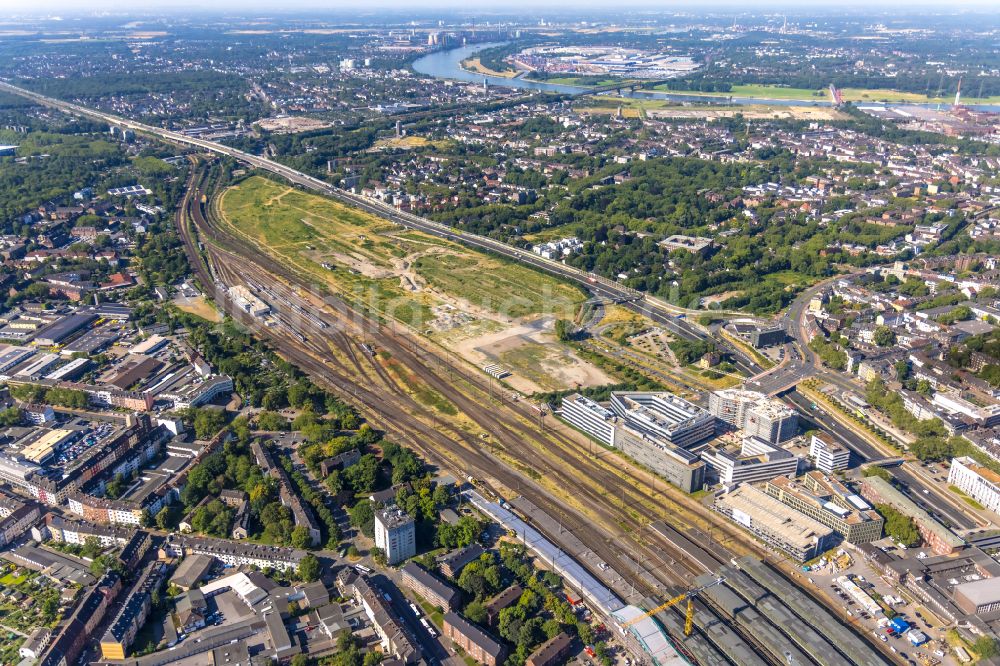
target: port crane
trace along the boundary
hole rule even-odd
[[[636,617],[630,619],[622,624],[622,628],[627,628],[645,619],[684,601],[688,601],[685,615],[684,636],[688,636],[692,633],[694,613],[693,598],[705,590],[726,581],[724,577],[719,577],[713,581],[704,585],[690,589],[655,607]]]

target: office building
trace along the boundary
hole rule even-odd
[[[609,446],[614,446],[615,430],[614,413],[596,402],[579,394],[574,394],[563,399],[561,405],[561,414],[563,419],[598,441]]]
[[[415,524],[413,519],[399,508],[393,506],[375,512],[375,542],[377,547],[383,550],[388,564],[393,565],[410,558],[416,554],[415,539]]]
[[[672,484],[688,493],[700,490],[705,482],[705,464],[698,455],[680,447],[672,445],[665,441],[636,431],[626,427],[618,427],[615,431],[615,447],[637,462],[643,465]]]
[[[721,484],[731,486],[736,484],[766,481],[782,475],[793,476],[797,474],[801,462],[798,457],[758,437],[744,437],[741,450],[738,455],[722,449],[714,448],[702,452],[701,456],[707,465],[715,471]]]
[[[679,397],[666,392],[612,392],[611,397],[611,409],[629,428],[654,438],[660,439],[672,445],[687,448],[713,436],[715,432],[715,418],[705,410]]]
[[[688,446],[714,434],[714,419],[699,408],[669,394],[613,394],[612,411],[578,394],[564,398],[560,414],[562,418],[602,444],[613,446],[685,492],[700,490],[704,484],[705,466],[698,456],[672,441],[676,439]],[[667,412],[671,414],[670,419],[656,415]],[[654,404],[656,408],[645,408],[643,404]]]
[[[833,530],[780,502],[756,487],[744,484],[732,491],[719,496],[714,505],[715,509],[749,531],[761,541],[786,553],[798,561],[803,562],[818,556],[836,542]]]
[[[964,456],[952,459],[948,480],[949,484],[953,485],[988,509],[996,513],[1000,513],[1000,475],[978,464],[972,458]]]
[[[734,427],[744,430],[745,434],[759,437],[773,443],[779,443],[790,439],[796,435],[798,430],[798,416],[795,411],[780,401],[759,392],[739,389],[725,389],[709,393],[709,412],[714,416]]]
[[[848,469],[850,462],[850,450],[836,442],[830,434],[823,432],[817,432],[812,435],[810,442],[809,456],[816,468],[826,474],[830,474]]]
[[[781,476],[768,481],[763,489],[770,496],[832,529],[850,543],[866,543],[881,538],[884,520],[866,501],[839,482],[817,471],[812,471],[797,479]]]

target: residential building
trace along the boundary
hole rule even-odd
[[[498,666],[503,663],[507,650],[493,638],[458,614],[454,612],[448,612],[443,619],[443,633],[470,656],[478,662],[487,666]]]
[[[461,596],[457,589],[446,583],[414,562],[409,562],[401,568],[401,583],[436,607],[449,610],[454,608]]]
[[[569,654],[572,646],[572,638],[564,632],[561,632],[545,642],[529,655],[525,662],[526,666],[556,666],[563,663]]]
[[[485,552],[482,546],[476,542],[466,547],[450,551],[438,557],[436,561],[442,573],[450,578],[457,578],[463,568],[468,564],[476,560]]]
[[[278,569],[285,571],[297,568],[306,552],[298,549],[249,543],[237,543],[229,540],[206,537],[174,537],[160,546],[165,555],[172,553],[187,555],[196,554],[208,555],[230,566],[252,565],[262,568]]]
[[[361,575],[346,567],[337,577],[337,586],[345,596],[352,596],[361,604],[380,639],[383,653],[394,655],[403,664],[415,664],[421,660],[421,651],[415,638],[410,635],[404,624],[396,614],[391,605],[385,599],[380,590],[374,587],[366,576]]]
[[[208,609],[204,594],[196,589],[192,589],[176,598],[175,607],[175,615],[179,624],[179,629],[186,633],[205,627],[205,620]]]
[[[162,563],[152,562],[145,567],[100,641],[102,657],[107,660],[113,659],[124,660],[137,633],[147,618],[151,605],[151,595],[154,589],[158,589],[162,581]]]
[[[410,558],[416,554],[415,533],[414,519],[397,507],[392,506],[375,512],[375,544],[385,553],[388,564],[393,565]]]
[[[518,584],[514,584],[489,599],[484,605],[489,624],[494,625],[498,618],[500,611],[513,605],[519,601],[523,593],[523,588]]]

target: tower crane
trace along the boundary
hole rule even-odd
[[[649,617],[654,615],[683,601],[687,601],[684,630],[685,637],[692,633],[694,612],[693,599],[695,596],[707,589],[724,582],[725,577],[719,577],[713,581],[704,585],[688,590],[678,595],[658,606],[622,623],[622,629],[627,628]]]

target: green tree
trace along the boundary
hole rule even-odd
[[[374,511],[371,501],[364,499],[358,502],[349,512],[351,525],[359,530],[366,536],[370,538],[374,538]]]
[[[573,328],[572,323],[568,320],[560,318],[555,321],[554,328],[555,334],[558,340],[562,342],[566,342],[572,339],[573,333]]]
[[[21,421],[21,412],[19,408],[15,406],[0,411],[0,427],[9,427],[18,425]]]
[[[293,547],[303,549],[311,546],[312,542],[308,528],[302,524],[294,528],[291,533],[291,544]]]
[[[872,465],[864,469],[862,473],[863,477],[870,477],[875,476],[883,479],[883,480],[891,482],[893,478],[890,472],[884,468],[876,465]]]
[[[896,340],[896,336],[893,330],[889,327],[883,325],[876,328],[873,333],[873,340],[876,345],[880,347],[886,347],[894,344]]]
[[[266,431],[284,431],[289,429],[289,420],[279,413],[272,411],[264,411],[257,416],[257,426],[259,430]]]
[[[483,604],[479,600],[474,600],[467,605],[464,611],[465,616],[472,622],[483,625],[487,622],[488,617],[487,612]]]
[[[307,553],[300,562],[298,569],[298,575],[299,579],[305,582],[312,582],[319,579],[321,572],[321,565],[318,558],[311,553]]]
[[[220,409],[200,408],[193,409],[192,424],[197,438],[203,440],[208,440],[215,436],[226,424],[226,413]]]
[[[994,637],[985,635],[977,638],[973,645],[973,650],[980,659],[989,659],[1000,655],[1000,647]]]
[[[885,517],[885,528],[886,534],[905,546],[910,547],[918,545],[921,540],[921,536],[914,520],[887,504],[880,504],[875,507],[879,513]]]

